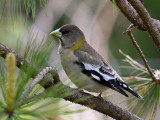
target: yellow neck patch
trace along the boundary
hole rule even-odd
[[[69,49],[72,50],[73,50],[82,48],[85,43],[86,42],[84,37],[80,39],[79,39],[74,46]]]

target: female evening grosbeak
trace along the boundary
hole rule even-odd
[[[59,52],[61,59],[61,61],[63,68],[68,76],[71,80],[77,87],[86,89],[87,91],[100,93],[100,97],[102,92],[104,92],[107,88],[107,87],[111,88],[116,91],[117,91],[125,96],[129,97],[128,96],[121,88],[125,89],[126,90],[135,96],[140,99],[144,99],[143,98],[129,87],[122,79],[117,73],[93,48],[86,42],[85,37],[83,33],[77,26],[68,24],[69,25],[65,25],[58,29],[50,33],[50,35],[57,37],[60,41]]]

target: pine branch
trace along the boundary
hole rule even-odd
[[[51,67],[47,67],[41,71],[32,82],[29,87],[25,89],[25,90],[22,94],[20,98],[20,101],[18,101],[18,105],[20,105],[21,104],[23,100],[25,100],[26,97],[27,99],[28,94],[32,91],[35,86],[36,85],[40,83],[49,72],[53,71],[55,70]],[[51,82],[53,82],[52,80]]]
[[[27,67],[28,69],[29,67],[33,69],[34,69],[34,73],[32,73],[32,78],[34,78],[40,71],[41,70],[36,70],[35,68],[30,65],[29,64],[26,60],[24,60],[22,56],[18,54],[13,50],[4,45],[0,43],[0,56],[4,58],[5,59],[7,54],[10,53],[14,53],[16,57],[17,63],[16,64],[19,69],[21,66],[22,65],[24,65],[24,68],[22,69],[25,73],[27,71]],[[47,84],[44,85],[46,86],[42,86],[46,89],[48,88],[53,85],[51,84],[54,84],[53,79],[50,78],[46,76],[45,75],[44,80],[47,81]],[[41,84],[43,84],[42,82]]]
[[[137,50],[143,61],[145,65],[147,70],[148,70],[148,72],[150,75],[153,81],[157,82],[155,83],[160,83],[160,81],[158,78],[157,80],[154,74],[154,72],[149,65],[146,58],[145,57],[145,56],[142,51],[140,47],[136,41],[132,33],[132,30],[135,29],[134,25],[131,24],[124,33],[127,33],[131,40],[133,44]]]
[[[149,73],[153,80],[155,80],[155,77],[152,70],[149,65],[142,51],[136,41],[132,33],[131,32],[130,30],[128,33],[128,34],[133,44],[136,48],[142,59]]]
[[[114,0],[116,4],[121,11],[127,18],[133,25],[134,23],[134,26],[138,26],[138,29],[145,31],[149,31],[149,32],[152,37],[154,42],[159,49],[160,51],[160,41],[159,37],[160,27],[160,21],[155,19],[151,18],[148,12],[144,7],[140,1],[136,0],[139,4],[138,5],[133,3],[132,4],[132,5],[129,3],[134,2],[136,1],[134,0]],[[141,13],[139,15],[139,12],[140,12],[143,11],[144,14],[145,12],[145,15],[144,15]],[[145,18],[149,18],[150,19],[145,19]],[[140,10],[142,10],[140,11],[139,10]]]
[[[64,89],[60,92],[64,93],[70,91],[72,91],[70,95],[64,98],[65,100],[78,104],[88,107],[99,112],[116,119],[121,120],[142,120],[142,119],[128,111],[119,107],[120,106],[115,105],[112,103],[108,101],[106,101],[102,98],[94,96],[90,94],[83,92],[85,91],[80,91],[76,89],[66,86],[65,89]],[[4,58],[6,57],[6,54],[10,53],[10,52],[15,54],[16,55],[17,63],[17,67],[21,69],[21,63],[23,63],[23,57],[15,52],[15,51],[9,48],[2,44],[0,44],[0,56]],[[57,73],[55,78],[54,76],[54,80],[55,80],[51,85],[49,80],[49,82],[48,87],[43,87],[46,88],[46,89],[54,85],[55,82],[59,80],[58,74]],[[89,98],[81,101],[77,101],[78,99],[82,99],[83,98]],[[28,62],[26,68],[30,66],[30,65]],[[64,84],[60,83],[58,83],[62,86],[65,86]],[[39,69],[38,71],[37,69],[35,73],[39,73]],[[37,75],[33,74],[33,78]],[[53,94],[53,97],[60,97],[58,96],[54,96]],[[52,79],[50,79],[51,81],[52,83]]]
[[[129,2],[134,8],[139,15],[147,29],[147,30],[152,37],[154,41],[158,48],[160,48],[160,35],[159,31],[157,27],[154,23],[154,20],[153,20],[148,12],[141,2],[142,1],[136,0],[128,0]]]

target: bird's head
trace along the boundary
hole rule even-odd
[[[55,37],[59,38],[61,46],[64,48],[78,49],[83,46],[84,43],[86,42],[85,39],[83,32],[76,26],[74,25],[69,24],[62,26],[62,27],[50,33],[51,36],[55,36]]]

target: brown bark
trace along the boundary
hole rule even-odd
[[[132,23],[136,26],[138,26],[139,29],[144,31],[148,31],[151,36],[152,36],[154,42],[159,50],[160,50],[160,34],[159,36],[160,28],[160,21],[155,19],[151,18],[148,12],[143,5],[139,0],[115,0],[116,5],[118,6],[121,11],[127,18]]]

